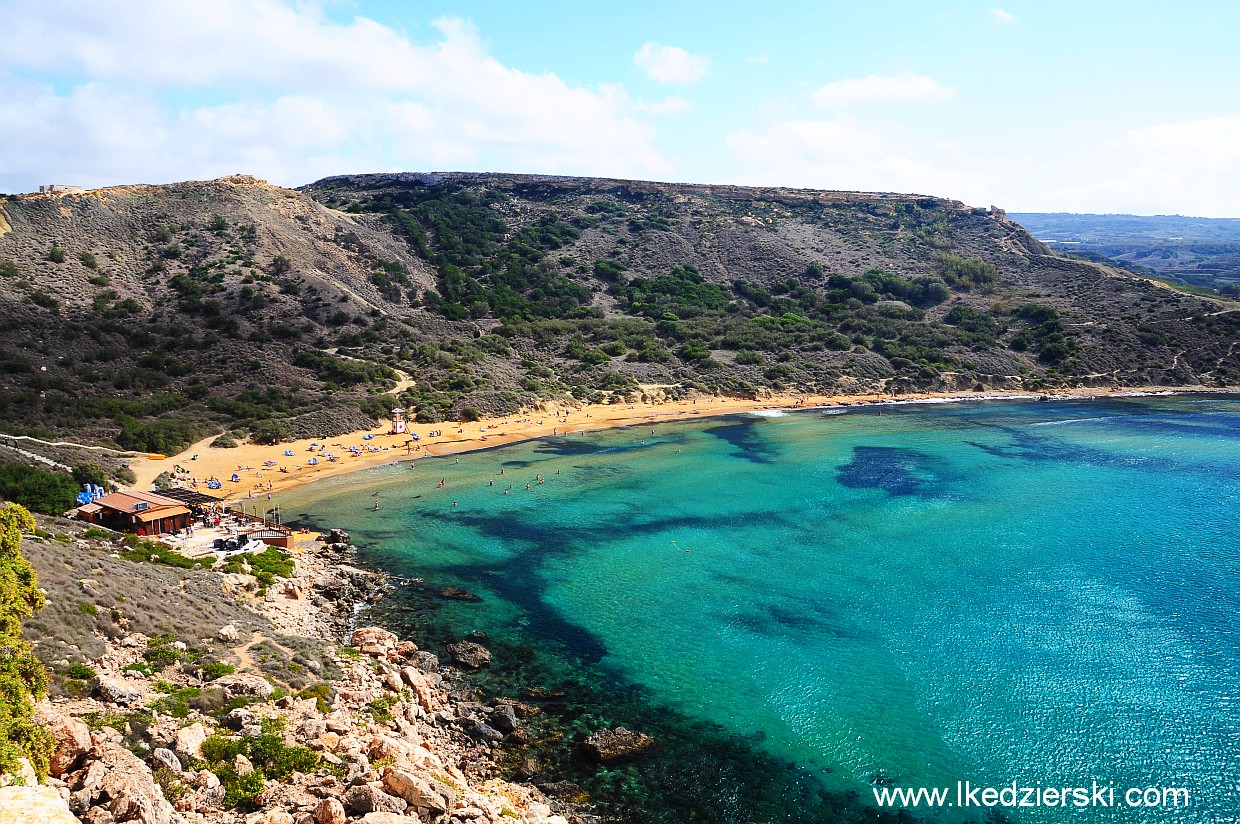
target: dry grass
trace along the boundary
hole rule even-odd
[[[21,548],[38,573],[40,587],[47,591],[47,607],[22,625],[25,635],[35,646],[35,652],[45,664],[90,660],[103,653],[103,638],[118,638],[136,632],[151,636],[170,634],[192,647],[219,646],[218,642],[203,643],[203,639],[214,639],[219,628],[232,622],[243,633],[250,629],[270,633],[269,620],[232,600],[222,592],[218,575],[204,571],[181,570],[112,557],[113,544],[99,540],[88,540],[89,547],[53,540],[41,542],[26,540]],[[79,539],[84,529],[76,523],[47,518],[41,525],[47,532]]]

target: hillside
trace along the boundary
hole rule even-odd
[[[1208,288],[1234,297],[1240,294],[1240,219],[1218,219],[1175,216],[1100,215],[1063,213],[1012,213],[1010,217],[1027,228],[1040,239],[1060,251],[1113,261],[1135,271],[1191,286]]]
[[[693,392],[752,395],[769,389],[824,392],[1097,385],[1225,385],[1240,382],[1237,307],[1173,292],[1120,270],[1057,256],[1003,214],[937,198],[494,174],[390,174],[332,177],[293,192],[242,176],[206,182],[108,188],[79,194],[20,196],[0,203],[0,429],[9,434],[64,435],[128,449],[173,452],[199,437],[231,429],[267,440],[336,434],[369,424],[399,401],[428,422],[513,411],[547,398],[597,402]]]

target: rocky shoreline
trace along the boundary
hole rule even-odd
[[[380,627],[353,627],[357,608],[383,597],[384,576],[353,567],[347,534],[332,532],[330,540],[297,553],[294,575],[277,581],[260,596],[253,576],[235,573],[220,576],[221,597],[233,597],[265,615],[275,630],[322,641],[335,676],[322,681],[331,684],[293,692],[263,673],[256,659],[266,643],[281,643],[256,632],[247,640],[232,623],[219,628],[213,643],[226,645],[228,664],[208,673],[170,666],[152,668],[152,650],[171,649],[170,660],[187,651],[183,642],[132,634],[106,641],[104,653],[91,662],[95,674],[89,696],[45,699],[36,706],[37,717],[54,735],[57,749],[44,784],[38,785],[32,772],[0,791],[0,821],[185,824],[416,824],[429,821],[444,824],[578,824],[592,818],[527,784],[499,779],[498,748],[524,740],[523,721],[540,710],[513,697],[480,703],[464,700],[453,684],[458,671],[488,666],[490,651],[473,639],[452,644],[448,662]],[[589,744],[600,758],[620,757],[650,744],[647,736],[616,728]]]

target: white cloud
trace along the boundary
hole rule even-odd
[[[677,47],[661,45],[653,42],[646,42],[633,56],[634,63],[656,82],[668,84],[689,84],[699,81],[709,72],[710,60],[706,57],[693,54]]]
[[[573,86],[551,73],[535,74],[508,67],[489,55],[470,23],[452,19],[435,22],[433,43],[417,43],[371,19],[334,23],[311,6],[277,0],[219,0],[209,3],[138,0],[115,5],[15,0],[6,8],[6,25],[0,32],[0,121],[11,125],[0,145],[0,190],[25,190],[52,179],[91,186],[134,181],[158,182],[248,172],[291,186],[331,173],[390,169],[481,168],[551,173],[647,177],[666,173],[668,165],[654,145],[655,130],[642,106],[618,86]],[[56,77],[56,85],[29,78]]]
[[[862,78],[848,78],[830,83],[820,87],[811,93],[811,99],[820,106],[841,108],[859,104],[882,102],[929,102],[953,99],[956,93],[954,87],[944,84],[929,76],[910,73],[895,75],[872,75]]]
[[[681,114],[685,112],[692,111],[695,107],[691,101],[679,96],[673,96],[651,103],[641,102],[637,104],[640,111],[656,116]]]
[[[995,25],[1011,25],[1016,23],[1017,19],[1014,14],[1001,8],[996,7],[989,10],[990,16]]]
[[[763,131],[732,133],[725,141],[734,154],[743,182],[755,185],[778,185],[836,190],[918,193],[959,199],[972,204],[985,204],[998,174],[998,164],[969,157],[961,147],[949,141],[918,140],[905,137],[897,130],[868,126],[846,113],[827,120],[789,120],[777,123]]]
[[[1235,192],[1240,191],[1240,116],[1227,116],[1152,125],[1127,132],[1119,139],[1093,146],[1070,162],[1071,175],[1059,175],[1071,179],[1072,183],[1050,186],[1034,193],[1039,208],[1052,208],[1096,212],[1129,211],[1146,214],[1178,214],[1240,217],[1240,203]]]

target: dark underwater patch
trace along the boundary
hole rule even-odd
[[[747,417],[730,419],[727,423],[706,428],[702,431],[727,443],[735,449],[738,457],[760,464],[773,464],[780,454],[779,448],[762,436],[760,427],[770,423],[764,419],[760,418]]]
[[[893,496],[917,496],[927,498],[943,497],[942,488],[949,481],[935,458],[915,450],[893,447],[858,446],[853,449],[853,460],[837,469],[837,480],[842,486],[858,489],[880,489]]]

